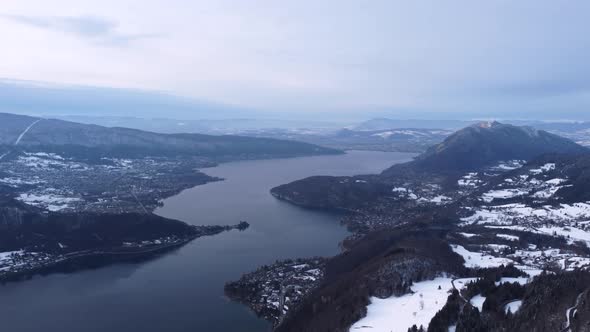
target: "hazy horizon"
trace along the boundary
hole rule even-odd
[[[496,1],[487,3],[456,0],[448,2],[354,1],[290,1],[284,2],[260,1],[244,3],[195,1],[190,3],[174,1],[84,1],[58,0],[49,4],[31,0],[5,2],[0,9],[0,35],[4,42],[3,62],[0,66],[0,111],[24,114],[59,115],[162,117],[188,119],[264,118],[329,121],[357,121],[380,117],[400,119],[497,119],[590,120],[590,67],[586,60],[590,55],[590,44],[584,34],[590,4],[584,1],[557,3],[549,1]]]

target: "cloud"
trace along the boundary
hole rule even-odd
[[[541,109],[562,114],[567,108],[585,117],[590,106],[590,40],[582,31],[587,31],[590,0],[559,2],[548,0],[494,1],[451,0],[442,2],[435,0],[412,1],[392,0],[359,1],[349,0],[255,0],[251,1],[121,0],[82,1],[76,0],[21,0],[3,2],[0,14],[0,39],[3,43],[0,75],[17,79],[97,86],[168,91],[176,94],[279,113],[315,115],[320,112],[341,113],[350,110],[364,117],[369,110],[413,110],[406,113],[443,117],[450,112],[466,114],[509,112],[536,114]]]
[[[497,93],[497,95],[514,97],[527,98],[554,97],[559,96],[581,94],[586,94],[590,92],[590,79],[583,77],[571,77],[563,78],[559,77],[551,80],[547,79],[531,80],[519,82],[513,82],[507,83],[486,89],[489,94]]]
[[[138,40],[161,37],[156,34],[133,34],[123,33],[119,31],[119,24],[115,21],[110,20],[102,17],[86,15],[80,16],[34,16],[16,15],[0,14],[0,18],[37,28],[63,32],[77,36],[81,38],[88,39],[98,44],[114,46],[124,46]]]
[[[134,89],[119,89],[78,85],[72,85],[56,84],[45,82],[5,79],[0,77],[0,112],[28,114],[34,114],[42,116],[79,115],[123,116],[164,117],[173,117],[192,120],[206,118],[210,119],[233,118],[248,116],[260,116],[258,112],[242,107],[240,107],[179,96],[161,91]]]

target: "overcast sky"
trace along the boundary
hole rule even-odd
[[[62,84],[159,91],[200,100],[277,113],[338,114],[381,112],[385,115],[415,117],[513,117],[588,118],[590,113],[590,1],[498,0],[393,1],[301,0],[260,1],[254,0],[93,0],[3,0],[0,4],[0,77],[6,80],[23,80]]]

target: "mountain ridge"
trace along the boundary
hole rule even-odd
[[[487,166],[499,161],[516,159],[527,160],[546,153],[582,154],[590,152],[590,150],[566,138],[527,126],[516,126],[495,122],[482,122],[465,127],[446,138],[442,143],[432,146],[424,153],[416,157],[412,163],[413,167],[429,170],[446,171],[462,171]],[[391,168],[381,173],[386,176],[391,172]]]
[[[239,156],[244,159],[271,157],[293,156],[342,153],[338,150],[326,148],[311,144],[284,140],[226,135],[219,136],[200,134],[164,134],[119,127],[106,127],[88,124],[83,124],[61,120],[24,116],[5,113],[0,113],[0,145],[15,146],[26,149],[55,151],[56,150],[68,150],[72,153],[94,153],[107,156],[114,153],[124,156],[128,154],[142,154],[171,156],[175,155],[216,157]]]

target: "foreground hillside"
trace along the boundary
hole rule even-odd
[[[590,219],[590,155],[587,150],[563,138],[537,130],[492,123],[486,123],[461,130],[409,163],[395,166],[378,175],[347,177],[313,177],[273,189],[275,197],[307,207],[345,210],[349,212],[343,221],[355,233],[343,243],[344,253],[323,262],[313,280],[301,285],[291,280],[309,279],[309,269],[300,267],[305,261],[279,263],[228,285],[228,295],[245,303],[274,323],[277,331],[526,331],[585,330],[590,318],[581,312],[590,291],[590,230],[588,223]],[[251,288],[249,281],[255,276],[265,289]],[[269,300],[273,294],[279,294],[278,301]],[[274,268],[288,273],[273,273]]]

